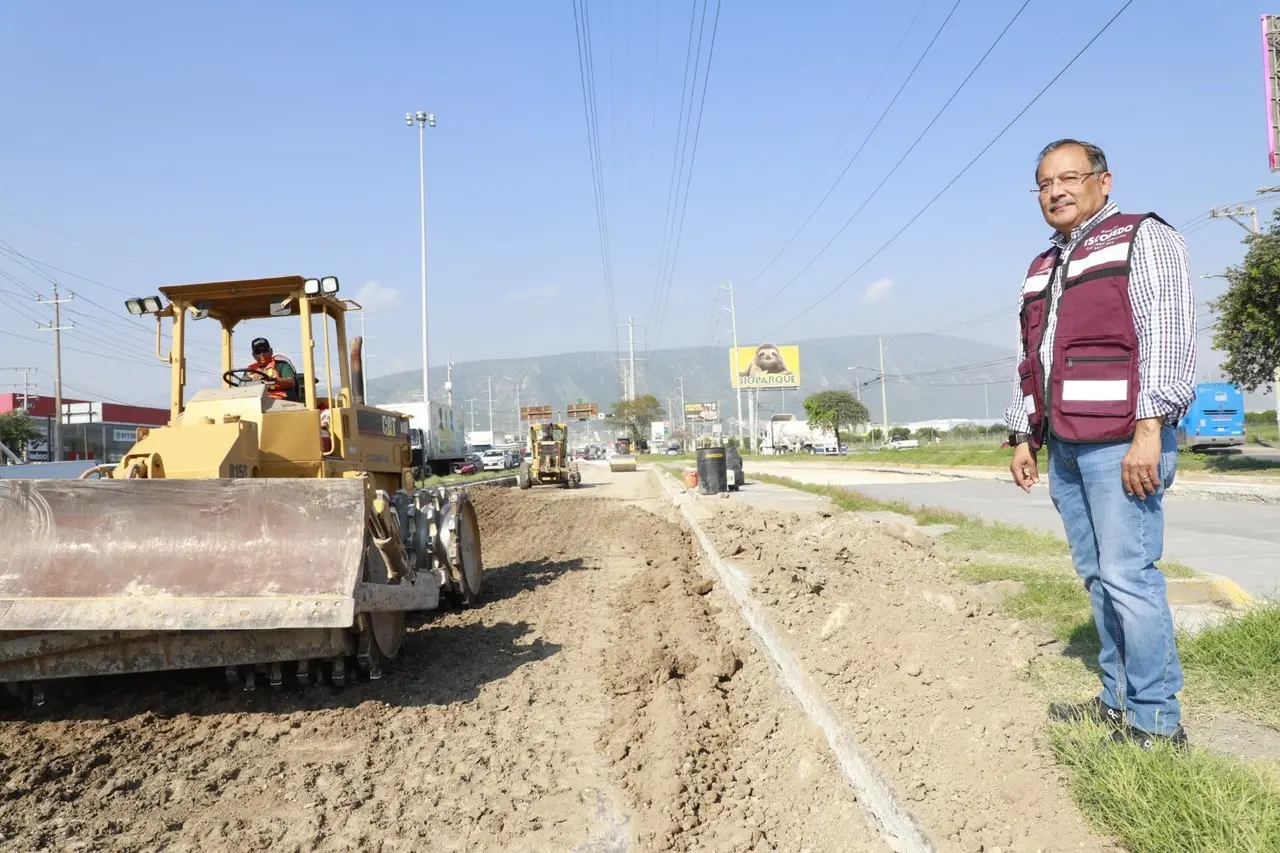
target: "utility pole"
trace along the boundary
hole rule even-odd
[[[428,360],[427,282],[426,259],[425,204],[425,178],[424,133],[426,127],[436,127],[436,119],[434,113],[418,112],[405,114],[406,125],[412,127],[416,124],[419,131],[420,206],[421,240],[420,246],[421,262],[422,385],[422,397],[424,403],[429,402]]]
[[[4,369],[24,374],[23,381],[23,412],[30,412],[29,392],[31,375],[39,373],[38,368],[20,367],[3,368]]]
[[[1242,205],[1230,206],[1210,209],[1210,219],[1224,218],[1229,219],[1251,234],[1258,235],[1259,229],[1256,208],[1247,208]],[[1236,217],[1250,215],[1252,228]]]
[[[682,374],[678,374],[675,379],[678,384],[680,407],[680,420],[682,436],[681,443],[682,449],[687,450],[687,443],[684,438],[684,435],[687,431],[687,420],[684,409],[685,403],[685,397]]]
[[[74,294],[69,294],[64,298],[59,298],[58,285],[54,281],[52,289],[53,297],[50,301],[37,296],[36,303],[53,305],[54,319],[50,324],[37,326],[37,331],[52,331],[54,335],[55,374],[54,378],[55,398],[55,409],[50,447],[50,461],[61,461],[62,388],[61,345],[61,331],[74,329],[74,324],[62,327],[60,316],[60,304],[74,300]]]
[[[451,411],[453,407],[452,388],[452,368],[454,364],[450,359],[446,358],[446,381],[445,385],[447,406]]]
[[[736,322],[736,313],[733,284],[730,280],[726,285],[717,285],[717,287],[728,290],[730,304],[728,310],[731,316],[732,341],[733,345],[733,354],[735,358],[738,345]],[[739,442],[740,447],[743,443],[743,425],[742,396],[741,387],[736,388],[737,422]]]
[[[489,430],[491,434],[493,430],[493,414],[492,381],[493,375],[489,375],[485,378],[487,379],[488,395],[488,412]]]
[[[466,401],[469,403],[470,425],[470,432],[475,432],[475,403],[477,402],[477,398],[470,398]]]
[[[635,360],[634,337],[634,321],[632,315],[628,315],[627,319],[628,337],[628,362],[626,396],[627,401],[633,401],[635,398]]]
[[[883,441],[889,441],[889,419],[887,405],[887,381],[885,373],[884,350],[884,338],[878,338],[879,348],[880,380],[882,395],[882,410],[884,429]]]

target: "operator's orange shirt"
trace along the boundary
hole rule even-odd
[[[297,372],[290,360],[283,356],[273,355],[271,361],[265,365],[260,365],[256,360],[247,366],[247,370],[259,371],[274,380],[283,376],[296,379]],[[270,388],[267,395],[277,399],[288,399],[288,390]],[[282,364],[288,366],[288,371],[282,372],[277,364]]]

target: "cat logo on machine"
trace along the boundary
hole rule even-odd
[[[382,415],[382,435],[389,437],[396,437],[397,433],[397,423],[399,419],[395,416],[387,415]]]

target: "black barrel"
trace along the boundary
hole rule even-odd
[[[698,493],[703,494],[714,494],[727,492],[727,464],[725,452],[725,447],[701,447],[697,449],[696,458],[696,466],[698,478]]]

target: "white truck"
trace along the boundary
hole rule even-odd
[[[451,473],[454,464],[463,460],[467,451],[466,438],[460,424],[460,414],[455,421],[455,412],[445,404],[434,402],[429,404],[418,401],[380,404],[380,407],[409,416],[410,422],[410,443],[413,453],[413,466],[424,474],[445,475]]]

